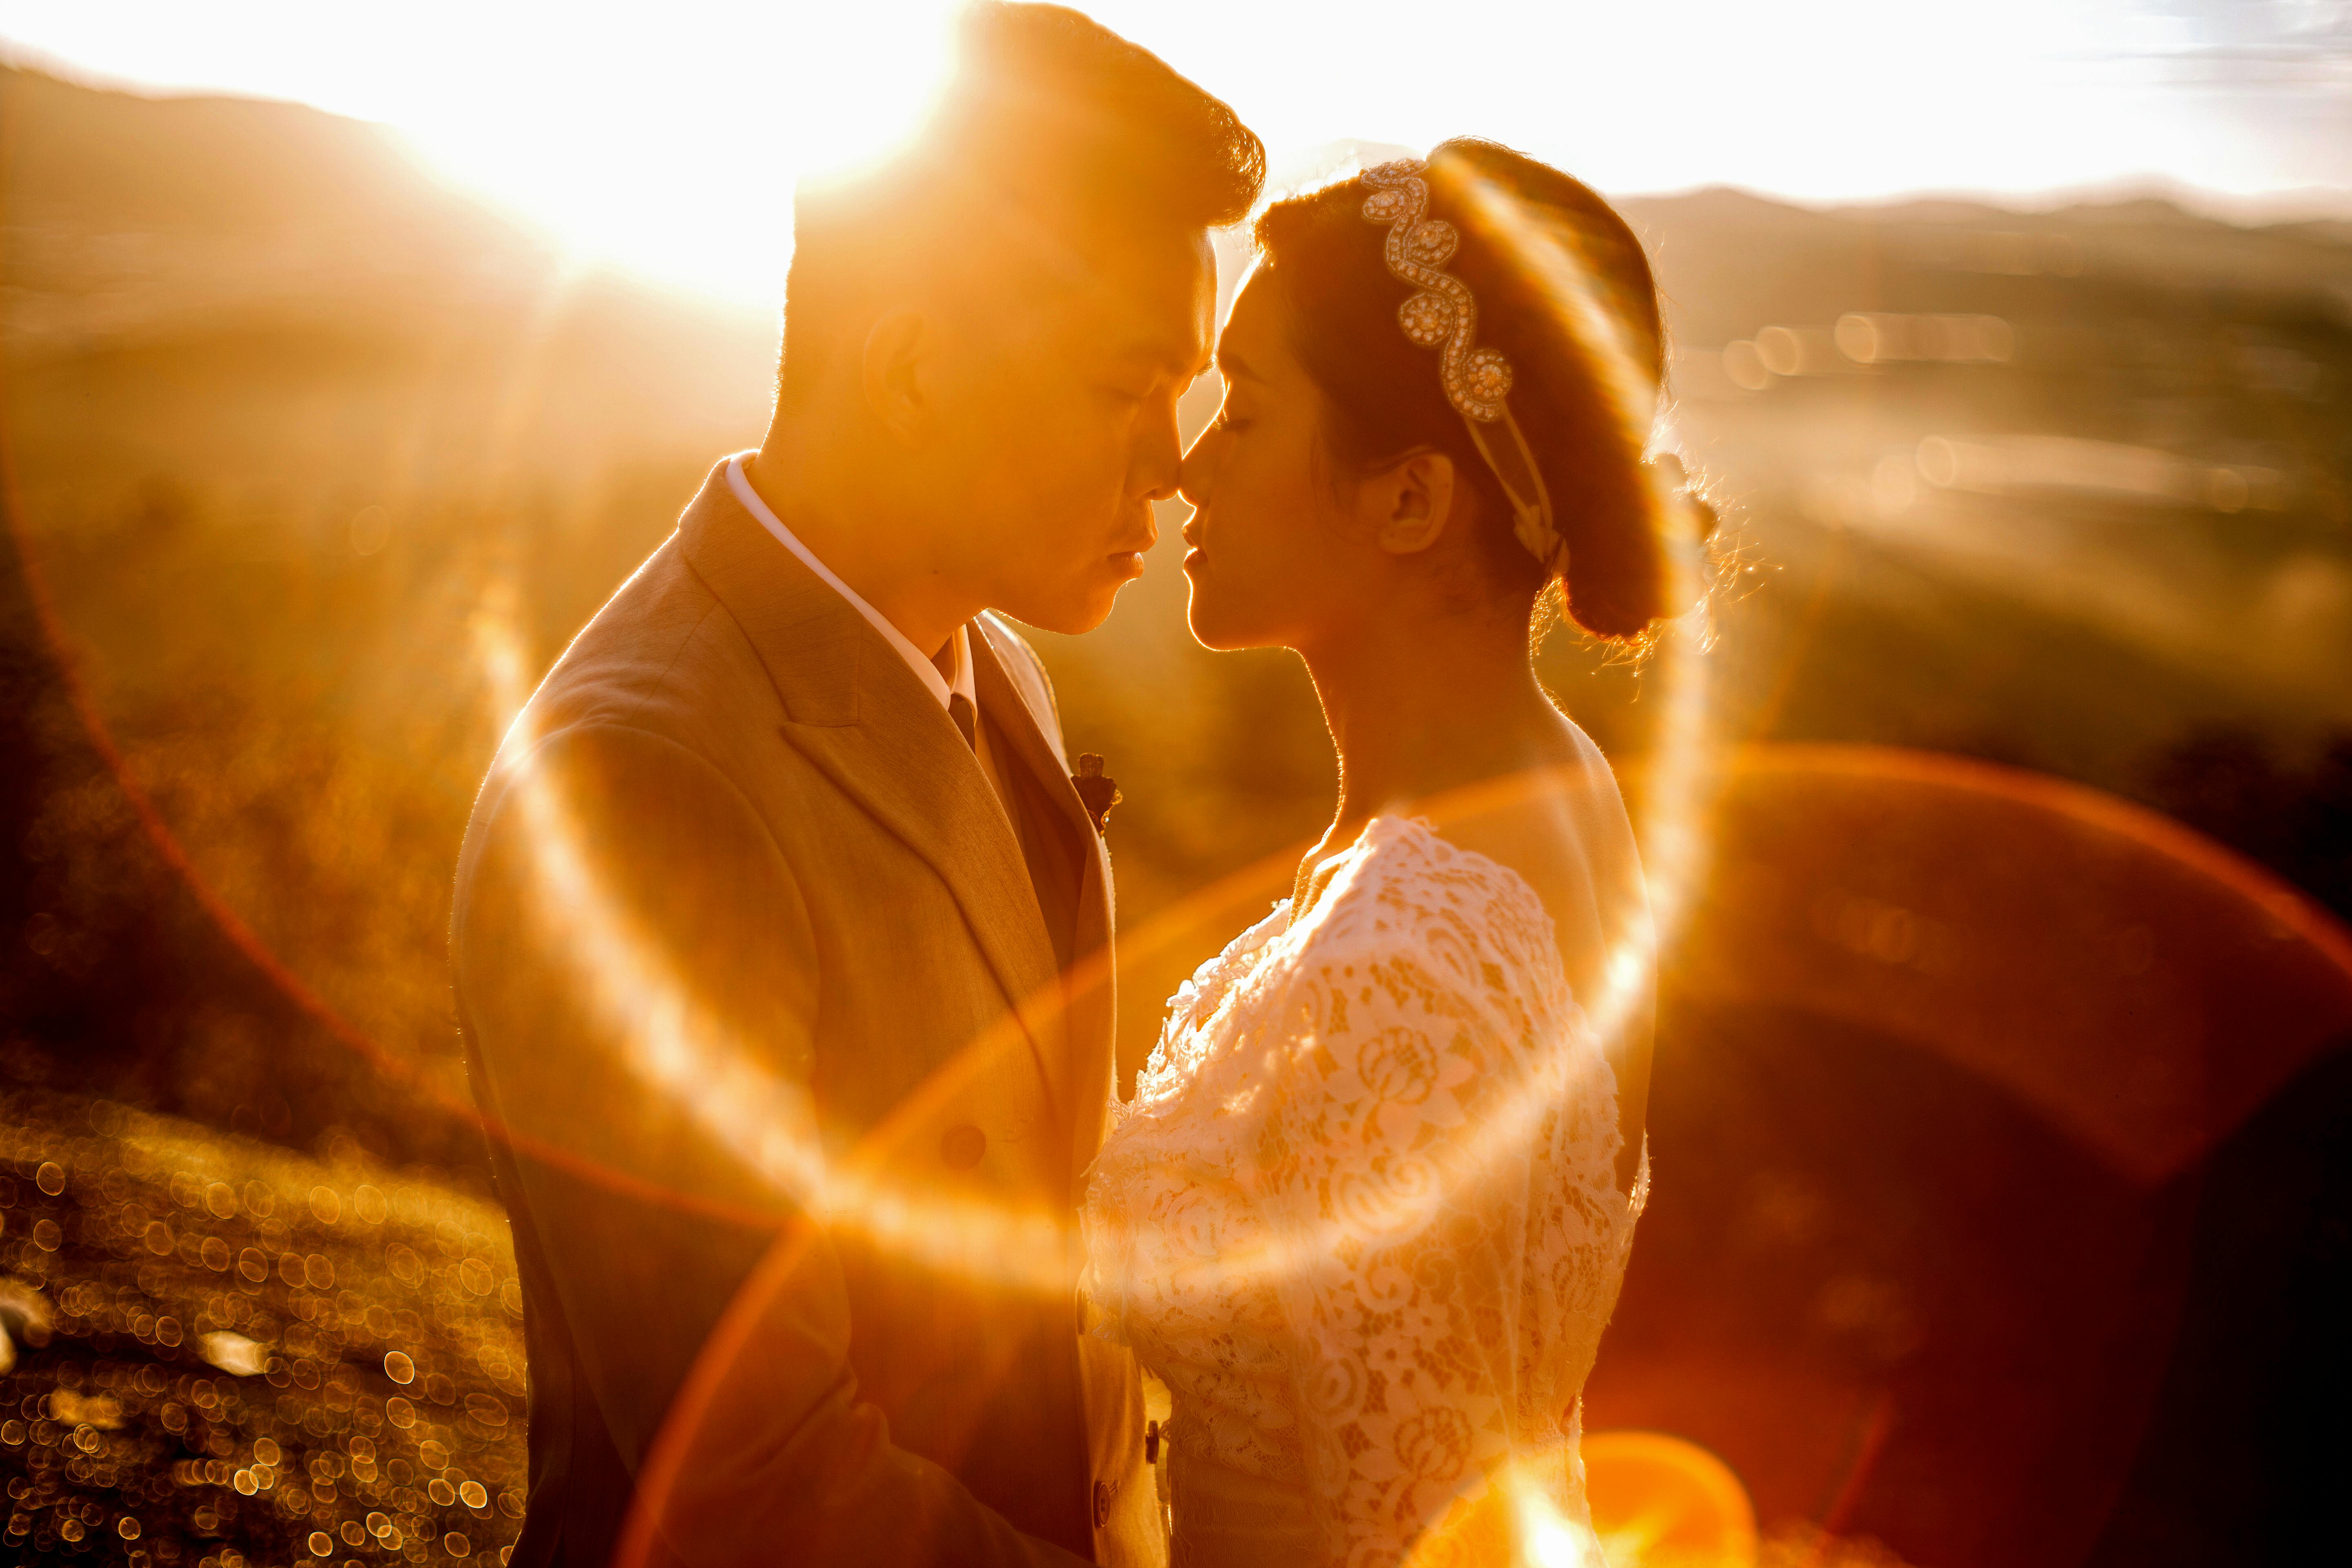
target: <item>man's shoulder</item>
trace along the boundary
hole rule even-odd
[[[562,651],[528,703],[529,731],[542,733],[585,724],[625,724],[682,738],[731,712],[740,716],[768,681],[757,655],[718,596],[694,572],[674,534],[651,554]]]
[[[471,829],[479,829],[517,777],[554,764],[582,749],[581,741],[625,732],[732,773],[728,763],[738,747],[728,732],[751,723],[777,700],[760,659],[717,595],[697,575],[673,535],[649,556],[565,647],[510,725],[477,799]]]

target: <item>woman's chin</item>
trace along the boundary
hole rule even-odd
[[[1265,645],[1265,641],[1204,606],[1202,594],[1196,584],[1188,613],[1188,626],[1196,642],[1210,651],[1236,651]]]
[[[1193,577],[1190,584],[1187,616],[1188,629],[1200,646],[1212,651],[1229,651],[1228,645],[1220,640],[1221,628],[1210,605],[1206,604],[1199,580]],[[1192,576],[1188,560],[1186,575]]]

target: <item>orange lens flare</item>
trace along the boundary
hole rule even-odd
[[[1738,1477],[1719,1458],[1694,1443],[1664,1433],[1612,1429],[1586,1435],[1582,1447],[1592,1525],[1611,1568],[1754,1568],[1759,1553],[1759,1528],[1754,1508]]]

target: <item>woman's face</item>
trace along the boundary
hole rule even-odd
[[[1366,565],[1349,546],[1351,531],[1318,444],[1323,398],[1288,345],[1269,278],[1260,269],[1243,288],[1215,352],[1225,395],[1217,419],[1194,443],[1182,459],[1179,489],[1195,510],[1181,531],[1189,547],[1182,564],[1191,584],[1190,626],[1200,643],[1213,649],[1311,645],[1349,614],[1349,595]]]

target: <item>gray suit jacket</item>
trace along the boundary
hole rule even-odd
[[[452,937],[459,1018],[523,1277],[530,1382],[530,1500],[513,1568],[608,1562],[641,1474],[660,1476],[652,1555],[712,1568],[750,1562],[1158,1563],[1162,1557],[1132,1361],[1081,1333],[1074,1299],[1076,1181],[1100,1143],[1112,1090],[1109,867],[1068,779],[1049,688],[1033,653],[993,616],[971,638],[982,720],[1008,764],[1013,801],[1002,804],[946,713],[870,625],[762,531],[728,490],[721,464],[661,546],[569,647],[509,734],[477,803],[459,865]]]

